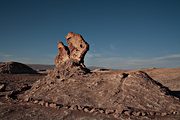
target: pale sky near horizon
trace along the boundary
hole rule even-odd
[[[73,32],[81,34],[90,45],[90,49],[86,56],[85,60],[86,66],[99,66],[120,69],[142,68],[153,67],[180,67],[180,0],[101,0],[0,0],[0,61],[15,61],[34,64],[52,64],[57,53],[56,45],[58,40],[65,42],[65,35],[69,32],[73,31]]]

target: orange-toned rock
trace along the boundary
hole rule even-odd
[[[63,80],[64,79],[71,76],[76,75],[88,73],[90,70],[86,68],[86,67],[84,64],[84,59],[85,55],[89,49],[89,45],[83,38],[80,34],[72,33],[74,32],[69,32],[66,37],[67,42],[68,46],[66,46],[61,42],[59,42],[57,46],[58,48],[58,54],[55,59],[55,63],[56,67],[54,70],[49,73],[49,76]]]
[[[57,48],[58,46],[58,54],[55,59],[55,64],[56,66],[60,64],[62,64],[68,60],[70,59],[69,52],[69,50],[67,46],[66,46],[61,42],[59,42]]]
[[[66,46],[61,42],[58,43],[58,54],[55,59],[55,64],[57,68],[68,67],[68,66],[73,67],[72,65],[79,66],[83,67],[81,68],[86,68],[84,64],[84,59],[85,55],[89,49],[89,45],[83,38],[80,34],[72,33],[74,32],[69,32],[66,37],[67,42],[68,46],[68,47]]]
[[[66,37],[67,43],[68,43],[68,47],[70,51],[70,58],[77,61],[77,62],[84,63],[84,57],[87,52],[89,49],[89,45],[83,38],[80,34],[76,34],[72,32],[69,32]]]

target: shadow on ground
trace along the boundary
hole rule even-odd
[[[176,97],[180,99],[180,91],[171,91],[171,94]]]

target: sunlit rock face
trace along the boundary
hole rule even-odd
[[[53,77],[55,72],[56,74],[55,76],[61,76],[61,77],[70,75],[72,73],[85,73],[89,71],[84,64],[84,59],[85,55],[89,49],[89,45],[83,38],[80,34],[72,33],[74,32],[70,32],[66,35],[65,39],[66,38],[68,46],[64,45],[63,42],[59,42],[57,46],[58,48],[58,54],[55,59],[55,63],[56,67],[51,75],[53,75]],[[58,74],[60,75],[57,75]]]

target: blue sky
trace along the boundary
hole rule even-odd
[[[57,53],[56,45],[58,40],[65,42],[64,36],[71,31],[81,34],[90,45],[90,51],[86,54],[85,62],[87,66],[102,66],[111,68],[126,69],[133,68],[156,67],[180,67],[180,0],[112,0],[108,1],[104,0],[0,0],[0,61],[17,61],[25,63],[52,64]]]

